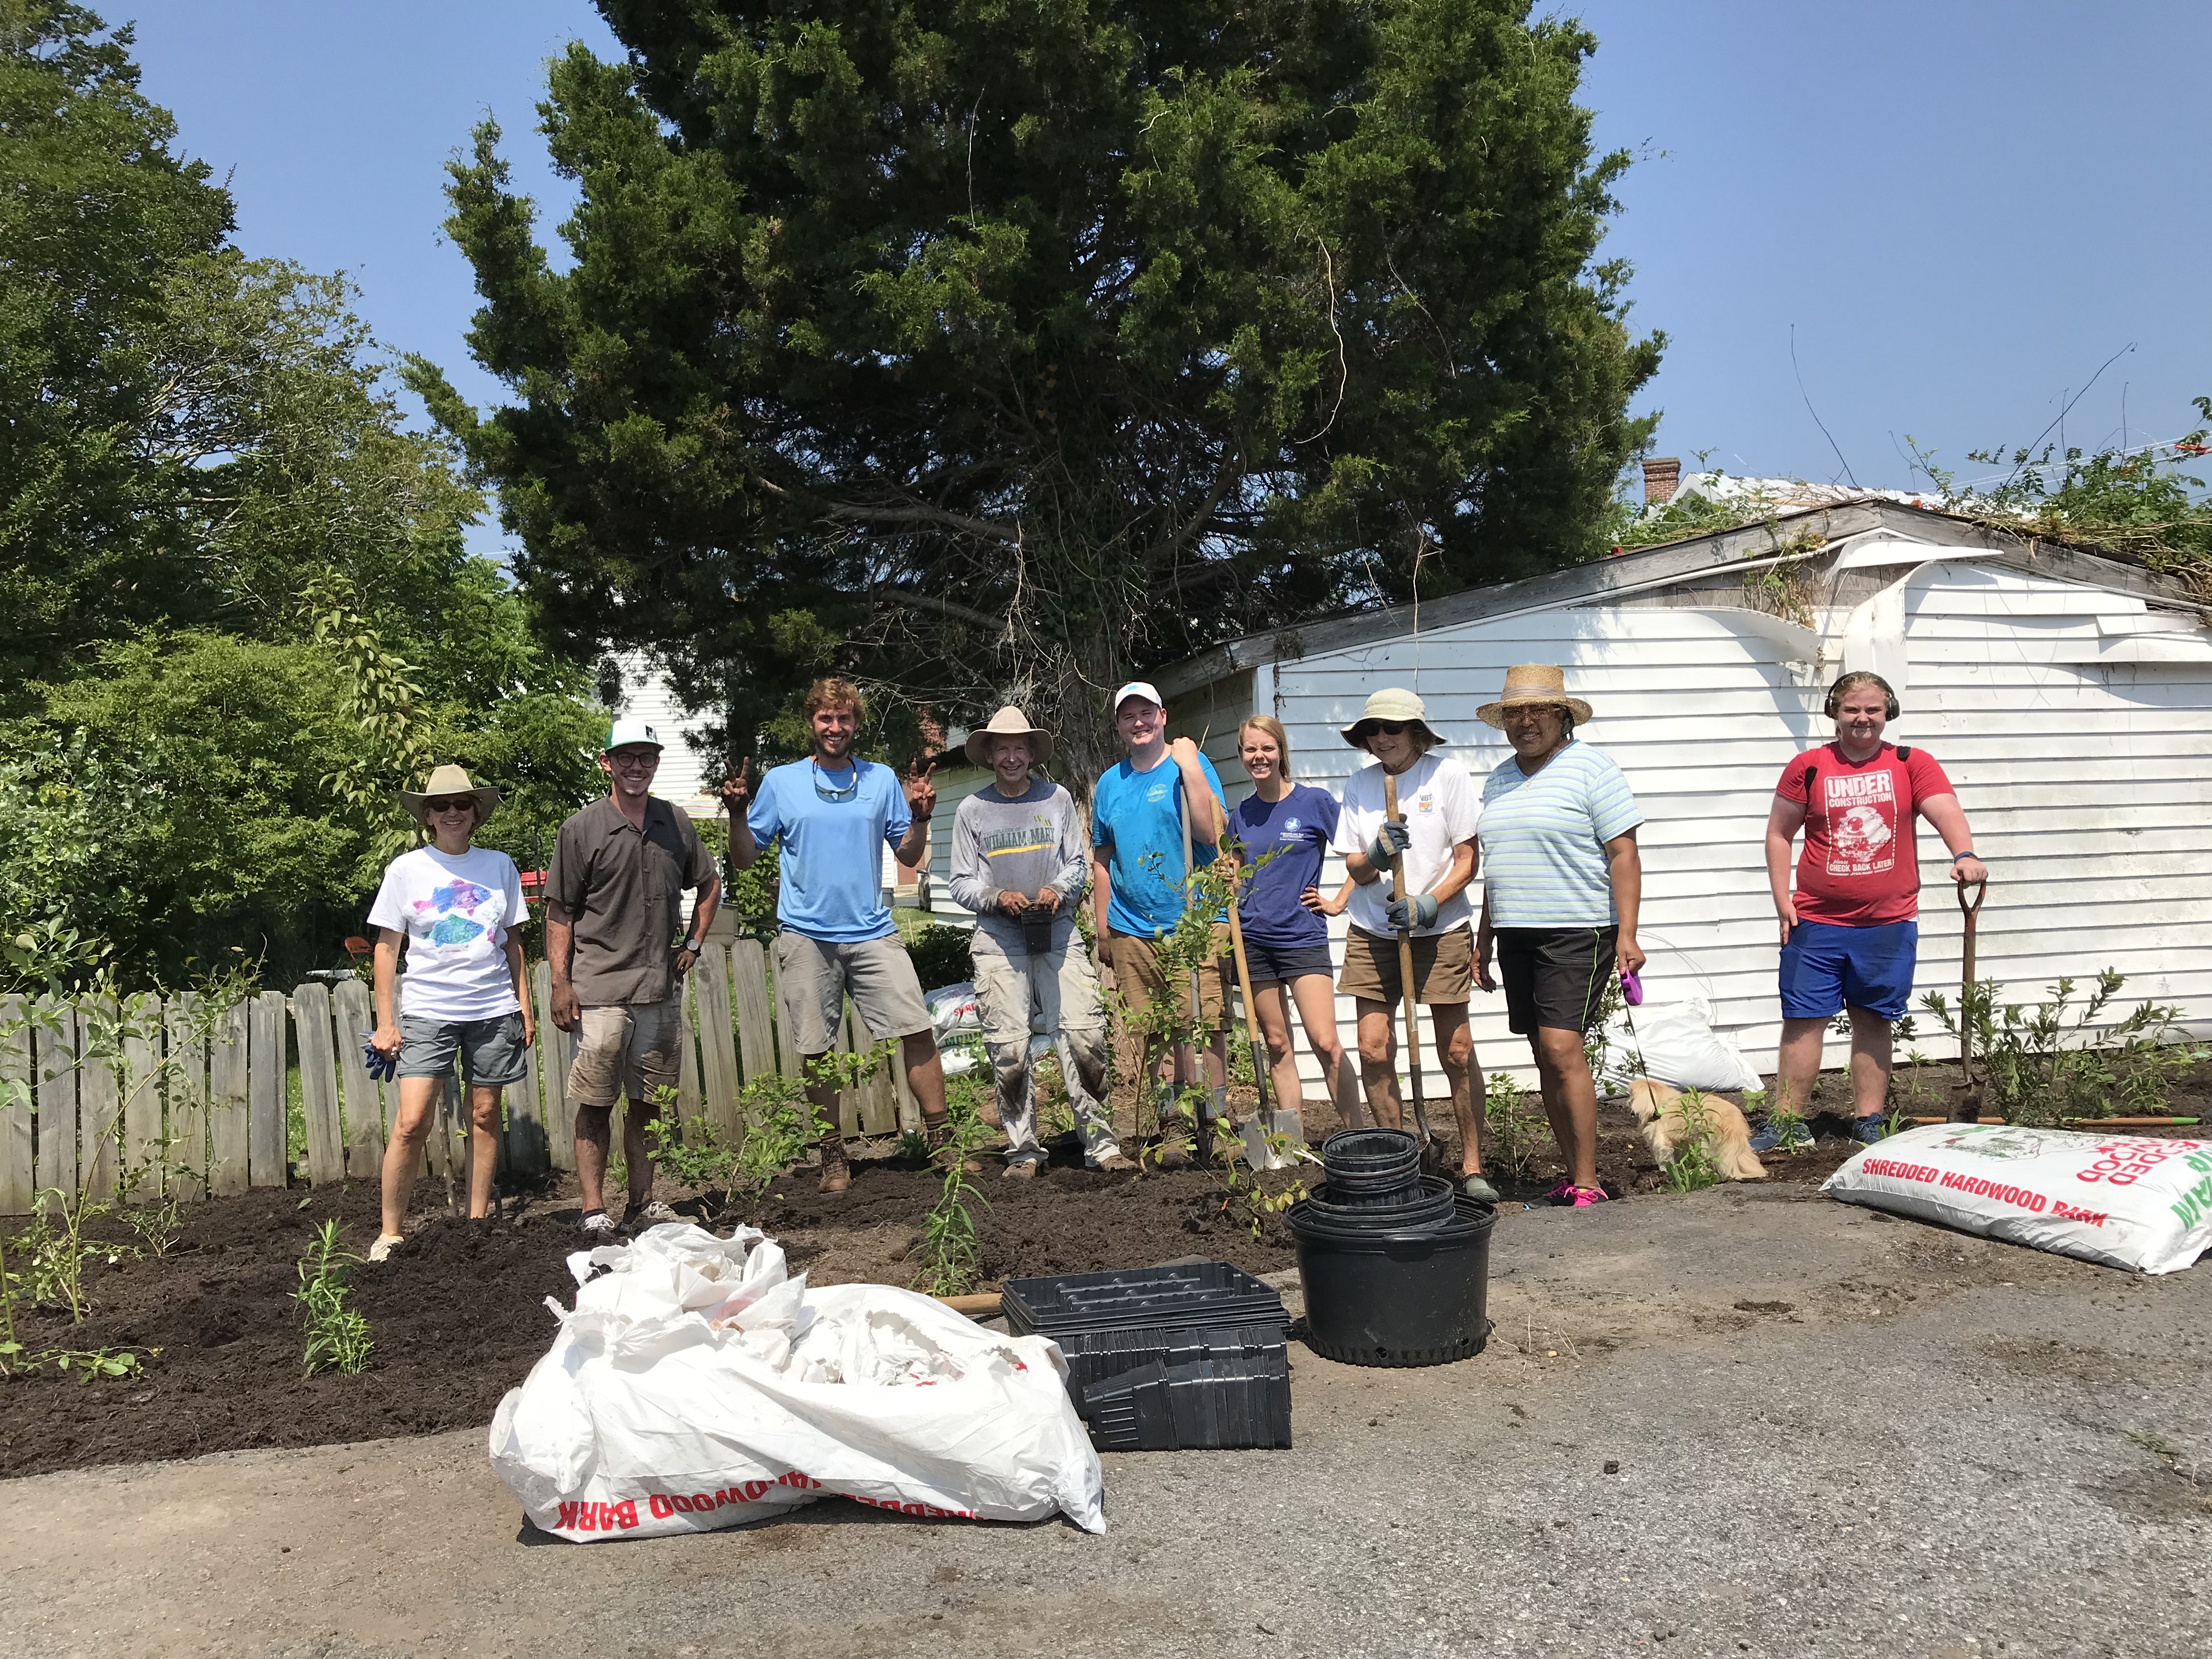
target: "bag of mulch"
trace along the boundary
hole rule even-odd
[[[1683,1090],[1717,1092],[1760,1089],[1761,1077],[1733,1042],[1712,1030],[1711,1004],[1695,996],[1684,1003],[1620,1010],[1601,1029],[1607,1052],[1601,1066],[1609,1092],[1625,1091],[1627,1080],[1643,1075]]]
[[[2125,1134],[1973,1124],[1923,1125],[1887,1138],[1848,1161],[1828,1179],[1822,1189],[1839,1200],[1946,1224],[1961,1231],[2144,1273],[2160,1274],[2187,1267],[2212,1244],[2212,1141],[2134,1138]]]
[[[930,1015],[945,1076],[958,1076],[984,1063],[985,1055],[980,1007],[973,982],[964,982],[926,993],[923,1000]]]
[[[1089,1531],[1103,1531],[1102,1468],[1066,1388],[1066,1362],[1048,1339],[994,1334],[926,1295],[874,1284],[813,1288],[787,1273],[782,1249],[756,1230],[741,1227],[726,1240],[690,1224],[662,1224],[625,1247],[601,1247],[568,1258],[579,1285],[573,1310],[547,1298],[561,1328],[550,1351],[499,1406],[489,1439],[493,1466],[538,1528],[572,1541],[660,1535],[736,1526],[833,1496],[914,1516],[1026,1521],[1062,1513]]]

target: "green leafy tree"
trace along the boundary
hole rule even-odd
[[[1621,264],[1595,262],[1623,155],[1594,155],[1576,87],[1593,37],[1515,0],[1262,0],[1259,3],[738,0],[674,6],[601,0],[629,61],[605,64],[577,45],[553,64],[542,131],[583,199],[562,228],[575,262],[556,273],[485,124],[453,173],[452,232],[485,296],[470,343],[514,399],[481,417],[425,362],[410,380],[489,481],[525,547],[519,574],[557,638],[664,647],[684,696],[730,708],[736,750],[785,706],[794,678],[833,660],[949,713],[1030,692],[1062,701],[1072,770],[1083,776],[1111,751],[1095,702],[1122,675],[1228,637],[1342,607],[1518,575],[1596,553],[1615,474],[1647,430],[1625,407],[1656,368],[1661,341],[1627,331]]]

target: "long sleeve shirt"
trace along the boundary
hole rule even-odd
[[[993,784],[963,799],[956,811],[950,855],[951,890],[955,902],[979,916],[979,926],[1012,952],[1023,949],[1021,921],[999,908],[999,894],[1012,890],[1030,896],[1049,885],[1060,897],[1053,923],[1054,948],[1064,945],[1073,925],[1073,908],[1083,890],[1089,852],[1081,819],[1067,789],[1044,779],[1033,779],[1023,795],[1008,799]]]

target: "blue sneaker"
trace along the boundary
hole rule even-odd
[[[1814,1139],[1808,1128],[1800,1121],[1780,1126],[1771,1125],[1750,1138],[1748,1145],[1754,1153],[1781,1153],[1785,1155],[1814,1150]]]
[[[1854,1139],[1864,1145],[1875,1145],[1887,1137],[1888,1132],[1884,1116],[1878,1113],[1856,1118],[1852,1126],[1851,1133]]]

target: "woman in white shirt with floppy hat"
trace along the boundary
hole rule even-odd
[[[496,1166],[502,1089],[523,1077],[526,1049],[535,1039],[521,944],[514,931],[526,916],[517,868],[507,853],[472,846],[472,836],[502,798],[498,788],[475,785],[459,765],[436,768],[422,792],[400,791],[401,802],[430,835],[429,843],[402,854],[387,866],[368,921],[378,932],[374,957],[377,1026],[369,1041],[377,1053],[397,1061],[398,1103],[382,1167],[382,1224],[368,1259],[381,1263],[402,1241],[402,1225],[441,1082],[459,1057],[466,1079],[472,1153],[469,1215],[487,1215]],[[394,977],[404,943],[407,972],[397,988]]]

